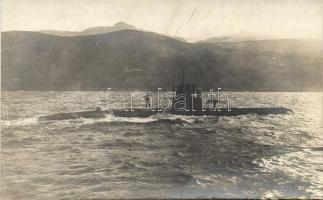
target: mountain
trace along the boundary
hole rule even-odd
[[[102,34],[116,31],[125,30],[136,30],[136,27],[133,26],[125,23],[123,22],[119,22],[112,26],[108,26],[92,27],[79,32],[62,31],[52,30],[42,30],[38,32],[48,34],[59,36],[69,37],[74,36],[87,35],[91,35]]]
[[[139,30],[144,31],[141,29],[137,29],[136,27],[123,22],[119,22],[112,26],[104,26],[94,27],[88,28],[84,30],[79,32],[67,31],[47,30],[41,30],[36,32],[47,34],[58,36],[67,37],[77,36],[88,35],[93,35],[109,33],[111,32],[123,30]],[[166,35],[169,37],[185,42],[187,42],[186,39],[185,39],[181,37],[174,37],[176,36]]]
[[[61,37],[42,33],[17,31],[3,32],[2,37],[2,90],[97,90],[109,87],[113,89],[146,89],[155,90],[159,87],[167,88],[180,83],[181,71],[185,68],[185,79],[203,89],[207,89],[220,87],[227,91],[317,91],[322,89],[322,56],[319,42],[315,40],[271,40],[225,43],[187,43],[165,36],[149,32],[134,30],[122,30],[103,34],[66,37]]]
[[[201,43],[216,43],[233,42],[250,41],[254,41],[255,39],[256,38],[246,37],[242,38],[238,38],[226,36],[224,37],[212,37],[205,39],[207,40],[199,41]]]

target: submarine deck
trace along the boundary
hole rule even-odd
[[[281,107],[265,107],[263,108],[231,108],[231,111],[226,110],[216,111],[212,110],[200,111],[159,111],[147,110],[143,109],[125,110],[100,111],[85,111],[69,113],[58,113],[52,115],[42,116],[38,119],[43,120],[64,120],[68,119],[89,118],[104,118],[106,114],[112,114],[119,117],[149,117],[156,114],[167,113],[165,114],[182,115],[205,116],[234,116],[252,114],[262,115],[277,114],[287,114],[293,111],[287,108]]]

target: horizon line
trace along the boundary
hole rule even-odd
[[[100,35],[107,34],[115,32],[128,31],[134,31],[152,33],[179,40],[175,38],[178,38],[186,40],[181,42],[194,43],[204,43],[202,42],[208,43],[206,40],[214,38],[215,39],[220,39],[224,38],[233,39],[233,41],[225,41],[213,42],[215,43],[222,43],[239,42],[256,41],[277,40],[323,40],[323,37],[318,38],[310,37],[307,38],[301,37],[258,37],[244,36],[240,37],[232,35],[212,36],[202,39],[192,41],[180,36],[177,36],[160,33],[152,31],[140,29],[125,29],[103,33],[91,34],[78,35],[64,36],[51,33],[45,33],[41,31],[51,31],[75,33],[81,33],[86,30],[92,28],[103,27],[101,28],[108,27],[112,27],[110,26],[92,26],[94,27],[89,27],[81,30],[81,31],[60,30],[56,29],[26,30],[15,29],[7,30],[3,30],[1,29],[0,33],[11,32],[31,32],[43,34],[50,35],[58,37],[70,37],[87,36]]]

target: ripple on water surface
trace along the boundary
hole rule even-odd
[[[317,198],[322,197],[323,173],[321,168],[323,155],[322,114],[322,93],[230,93],[233,105],[247,107],[284,106],[295,111],[287,115],[272,115],[264,116],[250,115],[231,117],[203,117],[160,115],[144,118],[122,118],[109,115],[101,119],[83,119],[48,121],[39,121],[38,116],[64,112],[74,112],[91,108],[96,99],[95,95],[105,95],[99,92],[3,92],[3,97],[1,130],[2,134],[2,151],[3,171],[2,176],[3,196],[9,199],[108,198],[153,197],[202,197],[235,198],[279,197],[286,198],[300,197]]]

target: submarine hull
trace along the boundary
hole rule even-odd
[[[161,113],[176,115],[182,115],[205,116],[234,116],[252,114],[262,115],[277,114],[287,114],[293,111],[289,109],[282,107],[268,107],[266,108],[232,108],[230,111],[226,110],[216,111],[212,110],[200,111],[173,111],[175,110],[167,111],[155,111],[142,109],[128,110],[124,110],[102,111],[88,111],[69,113],[59,113],[51,115],[42,116],[38,119],[42,120],[65,120],[69,119],[90,118],[104,118],[106,114],[112,114],[118,117],[149,117],[156,114]]]
[[[113,111],[114,116],[125,117],[148,117],[155,114],[159,113],[163,113],[177,115],[183,115],[204,116],[234,116],[252,114],[262,115],[277,114],[286,114],[293,111],[289,109],[282,107],[269,107],[265,108],[232,108],[230,111],[225,109],[223,110],[216,110],[194,111],[173,111],[175,110],[161,112],[153,111],[137,110],[131,111],[117,110]]]

